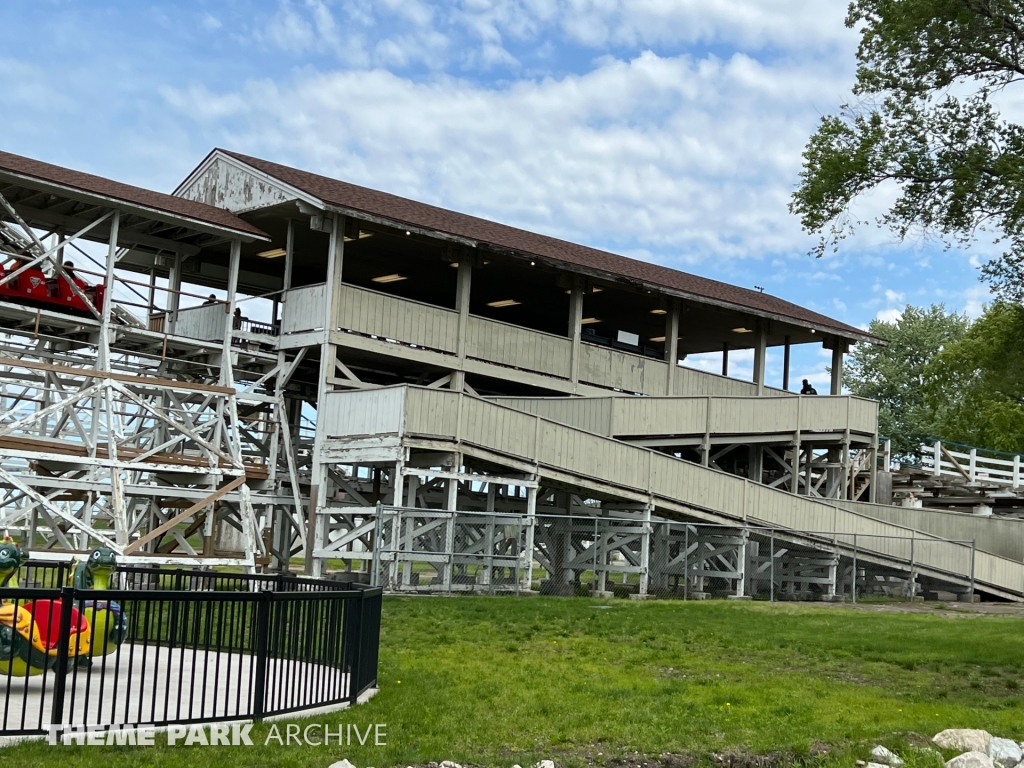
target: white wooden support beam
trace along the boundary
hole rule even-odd
[[[843,378],[843,366],[844,360],[845,344],[842,340],[836,339],[834,348],[832,350],[831,379],[831,386],[830,395],[837,396],[842,394]]]
[[[653,509],[653,504],[648,504],[644,506],[643,515],[643,532],[640,538],[640,568],[639,595],[644,596],[648,594],[650,579],[650,556],[652,525],[651,520]]]
[[[102,371],[107,371],[110,367],[110,347],[113,330],[110,323],[114,296],[115,274],[117,251],[118,234],[120,223],[120,211],[115,210],[112,217],[105,265],[104,288],[104,294],[101,312],[101,320],[97,361],[97,368]]]
[[[667,364],[666,395],[670,396],[674,394],[674,383],[678,361],[678,349],[680,314],[680,305],[678,300],[673,300],[666,317],[665,348],[665,360]]]
[[[525,524],[526,528],[524,545],[521,581],[522,589],[528,591],[532,589],[532,584],[535,538],[536,514],[538,487],[527,488],[527,504]]]
[[[458,322],[456,351],[459,362],[459,369],[452,372],[449,388],[456,391],[463,391],[465,386],[465,373],[462,367],[465,362],[468,339],[469,315],[472,277],[472,254],[467,252],[463,254],[459,261],[457,272],[456,307],[458,314]]]
[[[570,360],[570,379],[575,386],[579,380],[580,348],[582,329],[583,301],[583,285],[582,278],[578,275],[574,275],[570,294],[570,302],[568,324],[568,336],[571,341]]]
[[[756,386],[756,394],[760,397],[764,392],[767,345],[767,335],[768,329],[765,321],[760,320],[756,322],[755,335],[755,343],[753,369],[753,381]]]

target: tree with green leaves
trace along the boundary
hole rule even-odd
[[[869,332],[887,341],[889,346],[858,344],[849,355],[844,380],[852,394],[879,401],[879,432],[892,440],[894,455],[906,457],[915,454],[925,438],[936,436],[946,419],[945,408],[940,405],[941,385],[936,381],[926,394],[927,371],[937,356],[963,338],[971,324],[965,315],[946,312],[944,305],[935,305],[927,309],[907,306],[898,320],[891,322],[876,319],[869,325]]]
[[[996,102],[1024,76],[1024,2],[1020,0],[854,0],[849,7],[846,26],[862,30],[857,55],[856,101],[842,106],[839,114],[824,117],[805,149],[800,182],[789,207],[800,218],[806,231],[821,235],[817,255],[833,248],[860,223],[849,214],[855,199],[879,187],[897,189],[896,201],[877,224],[888,227],[901,239],[913,234],[939,237],[948,245],[970,247],[981,235],[1003,243],[1005,253],[982,270],[1004,299],[1024,299],[1024,127],[1002,119]]]
[[[1024,355],[1024,307],[1013,303],[1001,302],[988,307],[981,318],[977,319],[959,340],[946,346],[931,362],[925,371],[927,400],[936,416],[936,433],[945,439],[986,448],[1014,452],[1024,452]]]

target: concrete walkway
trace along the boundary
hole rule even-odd
[[[254,658],[245,654],[126,644],[115,655],[94,659],[92,669],[78,667],[67,674],[63,723],[71,725],[128,725],[188,720],[198,722],[229,718],[249,718],[252,714],[250,703],[254,690]],[[348,675],[334,668],[310,662],[270,659],[267,666],[266,713],[301,707],[320,707],[346,696]],[[25,678],[0,677],[0,732],[48,728],[52,709],[54,674]]]

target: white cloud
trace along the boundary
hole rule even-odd
[[[182,118],[210,131],[208,144],[220,144],[388,191],[591,243],[629,243],[633,248],[672,249],[680,260],[715,256],[742,257],[790,251],[805,252],[809,243],[785,208],[800,164],[800,151],[817,118],[812,102],[831,98],[845,79],[840,71],[823,66],[810,73],[789,63],[766,65],[740,53],[728,59],[658,56],[648,51],[628,61],[607,57],[586,74],[515,82],[497,89],[446,76],[416,81],[382,70],[321,73],[304,70],[287,83],[252,81],[239,90],[215,93],[201,87],[164,90],[169,103],[180,108]],[[313,27],[298,25],[290,36],[303,40]],[[819,279],[839,279],[825,264]]]
[[[879,311],[876,315],[876,319],[882,322],[891,323],[896,323],[902,318],[903,310],[894,308],[887,308]]]
[[[200,22],[201,26],[208,31],[215,31],[220,29],[223,25],[219,18],[208,13],[203,15]]]
[[[981,316],[984,310],[986,304],[991,302],[993,296],[988,286],[980,284],[967,288],[964,292],[964,301],[963,310],[971,319],[976,318]]]

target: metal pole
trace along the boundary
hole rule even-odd
[[[774,564],[774,555],[775,551],[774,538],[774,529],[771,529],[770,534],[770,602],[774,602],[774,575],[775,571]],[[787,347],[787,355],[788,353],[788,345]]]
[[[262,591],[256,604],[256,665],[254,675],[254,688],[252,714],[255,720],[261,720],[265,713],[266,685],[270,603],[273,593],[269,591]]]

